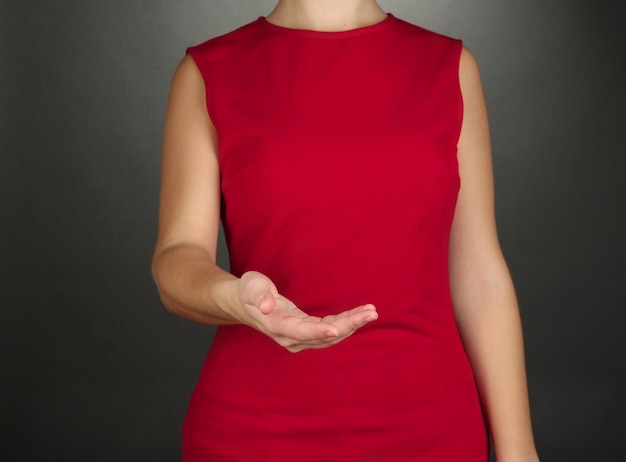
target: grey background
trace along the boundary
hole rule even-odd
[[[0,453],[1,460],[178,460],[181,420],[212,335],[212,328],[194,325],[168,314],[161,306],[149,274],[156,229],[161,133],[170,79],[187,46],[228,31],[271,11],[272,1],[57,0],[32,2],[3,1],[1,15],[0,115],[2,124],[0,143],[0,329],[2,353]],[[536,438],[543,461],[620,460],[626,454],[624,340],[625,172],[625,57],[618,3],[577,0],[452,0],[387,1],[380,4],[401,18],[464,40],[480,62],[491,119],[497,194],[497,214],[502,244],[517,286],[525,329],[530,390]]]

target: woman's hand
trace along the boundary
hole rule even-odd
[[[243,274],[239,281],[239,295],[243,309],[243,317],[242,322],[265,334],[287,350],[294,353],[307,349],[317,349],[326,348],[342,341],[351,335],[357,330],[378,317],[375,307],[369,303],[335,315],[326,316],[322,318],[309,315],[301,310],[292,302],[278,293],[277,288],[269,278],[259,272],[251,271]]]

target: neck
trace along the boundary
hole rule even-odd
[[[375,24],[385,19],[386,14],[374,0],[280,0],[274,10],[267,16],[267,20],[274,24],[295,29],[303,29],[323,31],[343,31]]]

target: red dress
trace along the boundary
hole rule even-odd
[[[375,303],[380,317],[334,347],[293,354],[247,326],[219,326],[189,406],[183,429],[183,460],[220,462],[441,461],[485,462],[488,458],[488,442],[474,377],[453,317],[448,274],[449,234],[460,182],[456,154],[462,116],[462,102],[457,74],[462,42],[420,28],[390,15],[378,24],[342,32],[322,32],[282,28],[261,18],[241,28],[188,49],[205,79],[207,109],[218,133],[224,225],[233,275],[256,269],[272,279],[280,292],[311,315],[333,314],[366,303]]]

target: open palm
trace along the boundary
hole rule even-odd
[[[326,348],[342,341],[354,333],[357,329],[374,320],[378,317],[375,307],[369,303],[337,314],[323,317],[311,316],[300,309],[291,301],[278,293],[277,288],[268,277],[259,272],[251,271],[241,276],[240,283],[240,295],[248,318],[246,323],[271,338],[289,351],[294,353],[307,349],[315,349]]]

